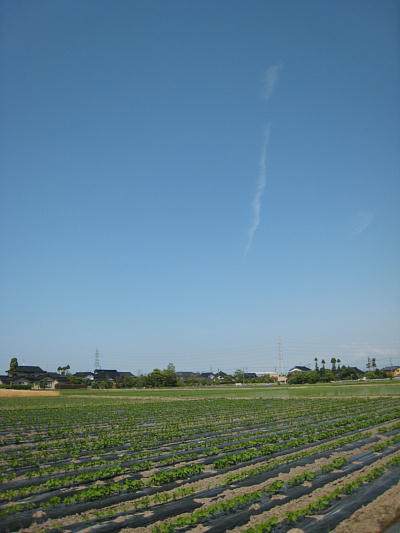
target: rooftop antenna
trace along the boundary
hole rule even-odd
[[[283,362],[282,345],[282,341],[281,337],[278,337],[278,347],[277,366],[277,371],[278,375],[283,375],[284,371]]]
[[[98,349],[97,347],[95,353],[94,366],[94,370],[99,369],[101,369],[100,358],[100,354]]]

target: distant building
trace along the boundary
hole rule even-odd
[[[400,366],[398,365],[392,365],[381,369],[384,371],[391,374],[394,377],[400,377]]]
[[[303,366],[295,366],[288,371],[288,375],[289,375],[296,372],[307,372],[311,371],[311,369],[307,367]]]
[[[215,376],[213,372],[202,372],[201,374],[200,372],[200,377],[205,380],[208,380],[213,381],[215,378]]]
[[[55,389],[58,385],[69,382],[67,377],[54,372],[47,372],[38,366],[34,366],[18,365],[13,376],[0,376],[0,382],[2,385],[21,386],[30,387],[34,389]],[[9,375],[11,371],[7,371]]]
[[[182,371],[184,372],[176,372],[176,376],[184,382],[188,382],[191,380],[195,379],[199,379],[200,375],[199,373]]]
[[[94,372],[94,382],[102,382],[104,381],[110,383],[114,388],[117,383],[122,381],[124,377],[135,377],[131,372],[120,372],[114,369],[110,370],[104,369],[96,369]]]
[[[56,389],[58,385],[68,383],[68,377],[55,373],[45,373],[41,378],[36,380],[32,382],[32,389],[43,389],[52,390]]]
[[[87,379],[93,381],[94,379],[94,373],[92,372],[77,372],[72,375],[74,376],[83,379]]]
[[[45,374],[46,372],[41,369],[40,367],[36,366],[32,366],[18,365],[15,372],[17,377],[24,376],[28,377],[29,376],[33,376],[41,374]],[[8,369],[7,373],[10,374],[10,372]]]
[[[256,379],[257,377],[257,373],[251,372],[244,372],[243,374],[243,378],[246,379]]]

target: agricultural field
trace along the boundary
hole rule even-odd
[[[236,397],[197,396],[190,398],[168,395],[163,401],[157,395],[147,400],[117,391],[88,394],[68,394],[52,397],[0,398],[0,485],[0,531],[49,532],[67,531],[160,533],[245,531],[249,533],[299,531],[310,533],[384,531],[400,517],[400,397],[396,395],[369,397],[314,397],[282,398],[268,397],[266,390],[257,396],[243,397],[245,391],[237,391]]]

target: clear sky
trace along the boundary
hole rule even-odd
[[[400,3],[395,0],[241,0],[163,1],[155,0],[1,0],[0,5],[0,157],[1,161],[0,372],[4,372],[14,354],[22,362],[52,370],[69,362],[73,371],[93,369],[95,347],[99,348],[102,367],[144,372],[173,362],[178,370],[274,370],[278,340],[281,336],[285,367],[312,363],[314,357],[336,357],[364,368],[367,355],[382,363],[400,362],[400,211],[400,68]]]

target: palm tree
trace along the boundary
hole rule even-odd
[[[332,372],[336,372],[336,358],[334,357],[332,357],[330,363],[331,361],[332,367]]]
[[[322,367],[321,371],[322,370],[323,373],[325,370],[325,365],[326,363],[324,359],[321,360]]]
[[[337,370],[339,371],[340,370],[340,366],[341,360],[339,359],[337,359]]]
[[[318,371],[319,369],[318,366],[318,359],[316,356],[314,360],[315,362],[315,371],[319,372]]]

